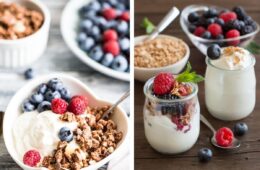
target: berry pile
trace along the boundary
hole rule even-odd
[[[125,72],[129,72],[129,57],[130,53],[129,26],[130,21],[129,10],[129,0],[95,0],[82,7],[79,12],[81,19],[79,26],[79,32],[77,37],[77,41],[80,48],[84,51],[94,60],[98,62],[107,67],[109,67],[117,71]]]
[[[193,12],[188,15],[189,26],[189,31],[193,33],[194,35],[207,39],[214,39],[219,40],[238,37],[242,35],[248,34],[253,32],[257,29],[257,25],[255,21],[249,16],[247,14],[243,8],[241,7],[234,7],[232,11],[227,10],[223,11],[218,11],[214,8],[210,8],[206,11],[201,13]],[[228,45],[237,45],[241,42],[238,40],[234,41],[230,41]],[[221,44],[224,45],[226,44]]]

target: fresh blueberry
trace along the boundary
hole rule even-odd
[[[215,21],[215,23],[219,24],[220,26],[224,26],[225,23],[223,19],[219,18],[218,17]]]
[[[236,7],[234,7],[233,10],[237,15],[238,19],[240,20],[244,20],[245,19],[247,15],[245,11],[242,7],[238,6]]]
[[[48,89],[47,84],[43,83],[42,84],[38,86],[37,91],[37,93],[44,94],[46,93],[47,89]]]
[[[233,130],[236,137],[237,136],[243,136],[248,131],[248,127],[246,123],[240,122],[241,123],[236,123]]]
[[[238,20],[230,20],[232,21],[227,21],[229,22],[225,23],[224,28],[225,31],[231,30],[232,29],[241,30],[241,28],[240,21]]]
[[[107,2],[103,2],[102,0],[101,5],[102,9],[112,8],[111,7],[111,5]]]
[[[114,70],[123,72],[127,70],[128,66],[128,62],[126,58],[121,55],[118,56],[113,60],[112,67]]]
[[[89,52],[90,49],[94,46],[95,42],[93,38],[89,37],[80,45],[80,46],[83,51],[88,52]]]
[[[97,1],[93,1],[89,3],[88,6],[89,10],[97,11],[101,10],[101,4]]]
[[[118,33],[123,34],[127,34],[128,30],[128,25],[126,21],[120,21],[117,26],[117,29]]]
[[[24,73],[25,79],[32,79],[35,75],[34,70],[31,68],[27,69]]]
[[[44,99],[44,98],[43,94],[39,93],[37,93],[33,94],[30,98],[30,102],[37,105],[37,104],[41,103]]]
[[[81,28],[79,29],[85,32],[89,32],[87,31],[91,30],[92,26],[93,26],[93,22],[89,19],[84,19],[86,20],[81,21],[79,27]]]
[[[104,54],[101,46],[97,46],[95,47],[90,51],[89,55],[92,59],[96,61],[100,61],[102,58]]]
[[[49,80],[47,84],[49,88],[51,88],[53,91],[62,89],[63,87],[63,83],[61,82],[62,81],[57,78],[52,78],[54,79]]]
[[[114,56],[110,53],[106,53],[108,54],[105,54],[101,62],[102,65],[109,67],[112,63],[114,59]]]
[[[219,16],[218,15],[218,13],[216,9],[214,8],[209,8],[208,10],[204,12],[203,16],[206,18],[211,18]]]
[[[204,17],[200,17],[198,21],[193,24],[197,24],[195,25],[199,26],[207,27],[207,21]]]
[[[241,34],[243,35],[251,33],[255,30],[254,29],[252,26],[248,25],[246,25],[243,29],[242,27]]]
[[[107,27],[110,28],[111,28],[115,29],[117,26],[117,21],[113,20],[111,20],[107,22]]]
[[[61,98],[61,96],[59,92],[57,91],[48,90],[44,96],[46,98],[44,99],[50,102],[55,98]]]
[[[58,135],[60,140],[63,141],[71,142],[73,139],[73,132],[67,127],[62,127],[59,132]]]
[[[167,93],[168,94],[160,95],[154,95],[158,98],[161,99],[170,100],[179,99],[180,97],[179,96]]]
[[[22,110],[25,112],[29,112],[34,110],[35,108],[35,107],[30,101],[26,100],[22,105]]]
[[[223,40],[224,39],[224,35],[222,34],[218,34],[220,35],[217,35],[215,39],[219,40]]]
[[[120,11],[125,11],[126,10],[126,6],[125,5],[121,3],[117,3],[115,7],[117,9]]]
[[[161,111],[163,115],[168,115],[166,114],[175,115],[183,115],[187,114],[185,112],[185,105],[182,103],[173,103],[175,104],[164,105],[161,107]],[[170,96],[159,96],[163,99],[167,99],[167,97],[169,101],[170,100],[178,97],[172,96],[168,95]]]
[[[108,24],[107,20],[103,17],[98,17],[97,16],[96,23],[102,30],[106,30],[108,27],[107,22]]]
[[[247,25],[250,25],[255,21],[251,18],[253,17],[247,16],[246,16],[244,20],[243,20],[246,26]]]
[[[69,90],[66,88],[61,88],[63,89],[59,90],[62,100],[63,99],[67,101],[69,101],[71,97]]]
[[[207,55],[210,59],[214,60],[219,58],[221,54],[221,50],[219,45],[215,44],[213,44],[209,46],[207,50]]]
[[[188,21],[192,23],[198,21],[199,20],[199,16],[198,13],[194,12],[193,12],[189,14],[188,17]]]
[[[101,32],[99,27],[97,26],[93,26],[90,32],[88,33],[97,41],[99,41],[101,38]]]
[[[77,39],[76,39],[79,45],[81,45],[87,38],[87,36],[85,32],[81,32],[77,35]]]
[[[117,0],[107,0],[110,5],[112,6],[116,6],[118,2]]]
[[[82,18],[91,20],[92,21],[93,21],[97,14],[96,15],[96,11],[91,10],[89,11],[83,12],[80,14]]]
[[[51,110],[51,103],[48,101],[44,101],[40,103],[37,108],[37,111],[40,113],[47,110]]]
[[[127,38],[122,38],[124,39],[120,39],[119,42],[120,47],[122,51],[126,51],[129,50],[130,46],[130,40]]]
[[[199,150],[198,155],[199,161],[203,162],[207,162],[211,160],[213,155],[211,150],[208,148],[203,148]]]
[[[202,35],[202,38],[209,39],[211,39],[211,33],[209,31],[205,31]]]
[[[209,18],[205,20],[207,21],[206,22],[207,26],[216,22],[214,21],[217,19],[213,18]]]
[[[195,31],[196,27],[195,25],[191,24],[189,24],[188,27],[189,31],[192,33]]]

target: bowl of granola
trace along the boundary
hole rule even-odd
[[[135,37],[134,61],[135,80],[136,79],[140,81],[145,81],[154,76],[160,72],[170,72],[174,74],[178,74],[185,66],[188,60],[190,54],[190,50],[187,44],[182,40],[173,36],[165,35],[160,34],[157,38],[142,42],[148,36],[146,35]]]
[[[121,107],[117,107],[108,117],[101,117],[111,104],[111,103],[96,97],[87,86],[75,78],[62,74],[53,74],[40,77],[31,81],[17,92],[11,100],[6,110],[3,123],[3,133],[4,139],[8,152],[16,163],[25,170],[56,169],[74,169],[95,170],[104,165],[112,159],[119,156],[127,143],[128,135],[128,119],[125,112]]]
[[[38,0],[7,0],[0,2],[0,67],[9,68],[14,68],[27,66],[33,62],[42,55],[47,45],[48,36],[51,16],[49,11],[45,4]]]

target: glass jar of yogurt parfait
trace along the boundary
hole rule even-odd
[[[227,121],[238,120],[247,117],[253,110],[255,105],[256,93],[256,81],[254,67],[255,63],[255,59],[253,55],[246,50],[240,47],[231,47],[233,46],[219,49],[220,53],[218,57],[213,59],[209,56],[206,59],[207,66],[205,78],[205,95],[206,105],[210,113],[215,117],[222,120],[229,120]],[[213,47],[217,51],[219,47],[215,47]],[[211,52],[207,55],[212,55]]]
[[[153,90],[154,86],[154,78],[150,78],[146,83],[144,87],[144,93],[146,97],[143,111],[145,135],[150,145],[157,151],[166,154],[176,154],[184,152],[190,149],[195,143],[199,135],[200,127],[200,108],[198,99],[197,95],[198,91],[198,86],[194,83],[179,83],[175,81],[173,86],[169,93],[162,95],[155,95]],[[183,95],[183,86],[185,90],[185,95]]]

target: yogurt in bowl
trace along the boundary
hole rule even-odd
[[[3,130],[4,140],[8,151],[16,163],[24,169],[31,169],[35,170],[44,169],[56,169],[57,166],[69,169],[77,168],[80,169],[93,170],[102,166],[120,154],[126,142],[128,134],[128,121],[125,113],[119,106],[109,118],[101,119],[101,113],[104,113],[111,103],[96,98],[90,90],[81,82],[69,76],[61,74],[55,74],[40,77],[31,81],[14,95],[7,108],[4,119]],[[51,102],[51,108],[44,105],[38,104],[38,107],[32,107],[28,104],[22,104],[28,99],[35,106],[39,98],[29,97],[32,93],[39,90],[38,86],[51,80],[55,77],[62,81],[64,85],[68,88],[74,97],[68,100],[63,97],[54,97]],[[81,99],[81,106],[88,106],[82,110],[78,107],[74,107],[72,103],[79,99],[76,95],[77,93],[85,97]],[[66,106],[67,111],[63,111],[63,106],[59,108],[61,99],[69,104],[64,106]],[[35,155],[36,163],[28,161],[28,155]],[[86,151],[91,148],[97,151],[96,153]],[[69,159],[73,159],[73,164],[68,164]],[[107,139],[111,139],[110,142],[104,143]],[[103,128],[111,130],[105,132]],[[100,152],[97,150],[100,145]],[[54,87],[59,89],[59,85]],[[45,95],[44,100],[48,100]],[[54,101],[58,101],[55,105]],[[112,134],[117,134],[117,136]]]

